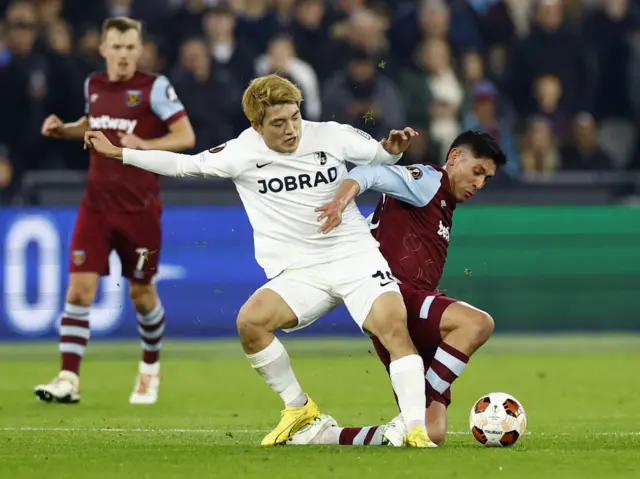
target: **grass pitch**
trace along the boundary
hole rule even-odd
[[[449,436],[447,445],[434,451],[375,447],[301,447],[259,448],[259,440],[279,419],[280,402],[245,361],[238,342],[167,342],[163,355],[163,380],[159,404],[152,406],[134,406],[127,404],[137,369],[138,343],[90,343],[82,374],[82,402],[77,405],[42,404],[34,400],[33,385],[49,380],[56,372],[58,360],[55,344],[37,343],[0,346],[0,478],[204,478],[376,478],[509,476],[519,478],[640,478],[640,379],[640,336],[527,336],[523,337],[496,337],[474,358],[453,391],[453,403],[449,411]],[[396,414],[389,381],[366,340],[296,340],[284,337],[299,379],[324,412],[333,415],[342,426],[382,424]],[[468,433],[468,410],[478,397],[493,390],[511,393],[523,403],[529,417],[529,433],[512,449],[484,449]]]

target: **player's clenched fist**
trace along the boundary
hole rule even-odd
[[[85,149],[92,148],[98,153],[106,157],[117,159],[122,159],[122,149],[113,145],[102,132],[96,131],[86,131],[84,138],[84,145]]]
[[[61,128],[65,125],[58,116],[52,114],[47,117],[44,121],[41,130],[42,135],[48,137],[57,138],[61,137]]]

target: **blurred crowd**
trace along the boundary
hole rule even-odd
[[[0,29],[0,203],[10,195],[25,170],[86,169],[88,157],[79,144],[49,140],[40,136],[40,125],[47,114],[54,113],[71,122],[84,114],[83,83],[88,74],[104,67],[98,51],[101,21],[110,16],[130,16],[144,21],[146,32],[140,69],[167,74],[188,111],[198,138],[194,151],[205,149],[231,138],[248,126],[240,107],[241,92],[253,76],[277,72],[297,82],[304,94],[303,114],[308,120],[333,120],[357,126],[379,138],[390,129],[410,125],[422,133],[402,162],[442,162],[448,145],[461,129],[482,129],[496,138],[510,157],[507,176],[515,181],[530,173],[554,173],[561,170],[640,170],[640,152],[637,127],[640,116],[640,0],[229,0],[0,0],[2,19]]]

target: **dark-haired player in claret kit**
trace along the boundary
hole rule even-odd
[[[427,433],[433,444],[444,444],[446,433],[446,409],[451,402],[450,386],[463,372],[471,355],[488,340],[494,329],[494,322],[490,315],[468,304],[436,292],[446,260],[452,225],[452,216],[457,204],[475,195],[508,159],[490,135],[474,131],[466,131],[458,136],[451,145],[444,168],[434,165],[393,166],[389,165],[360,166],[353,169],[336,194],[332,202],[319,208],[322,231],[327,232],[340,225],[342,211],[358,195],[369,189],[384,193],[370,221],[371,229],[393,273],[398,280],[408,313],[408,327],[411,338],[423,359],[426,368],[427,416]],[[334,419],[323,415],[312,424],[299,431],[289,443],[294,444],[383,445],[402,446],[407,432],[400,414],[385,426],[339,428]],[[372,337],[376,352],[388,371],[389,355],[377,338]]]
[[[85,193],[79,209],[73,235],[70,256],[70,278],[60,328],[61,371],[50,383],[37,386],[34,391],[38,398],[47,402],[75,403],[80,400],[79,377],[80,364],[90,335],[90,308],[95,298],[100,276],[109,275],[109,257],[112,250],[116,251],[122,263],[122,273],[129,281],[130,296],[138,316],[138,329],[142,340],[143,354],[134,390],[130,398],[131,404],[152,404],[157,401],[160,376],[159,354],[164,328],[164,309],[158,297],[153,279],[157,271],[161,242],[161,216],[160,181],[158,175],[112,161],[92,150]],[[124,17],[108,18],[103,25],[101,52],[106,61],[106,73],[94,73],[86,79],[84,91],[86,106],[85,116],[73,123],[64,123],[54,114],[45,119],[42,134],[53,138],[82,140],[88,129],[101,131],[115,144],[134,149],[179,151],[192,147],[195,142],[195,135],[184,108],[166,77],[137,71],[137,63],[142,51],[140,22]]]

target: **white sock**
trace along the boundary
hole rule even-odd
[[[413,354],[401,358],[390,363],[389,370],[393,388],[398,398],[398,403],[408,431],[417,425],[423,426],[426,431],[426,406],[425,377],[424,364],[422,358],[418,355]]]
[[[252,366],[266,381],[273,390],[280,395],[286,406],[299,407],[306,405],[307,397],[296,378],[290,364],[289,356],[281,342],[275,337],[271,344],[261,351],[255,354],[246,355]]]
[[[322,432],[321,436],[314,441],[313,444],[322,445],[340,445],[339,437],[343,429],[342,427],[333,426],[328,428]]]

